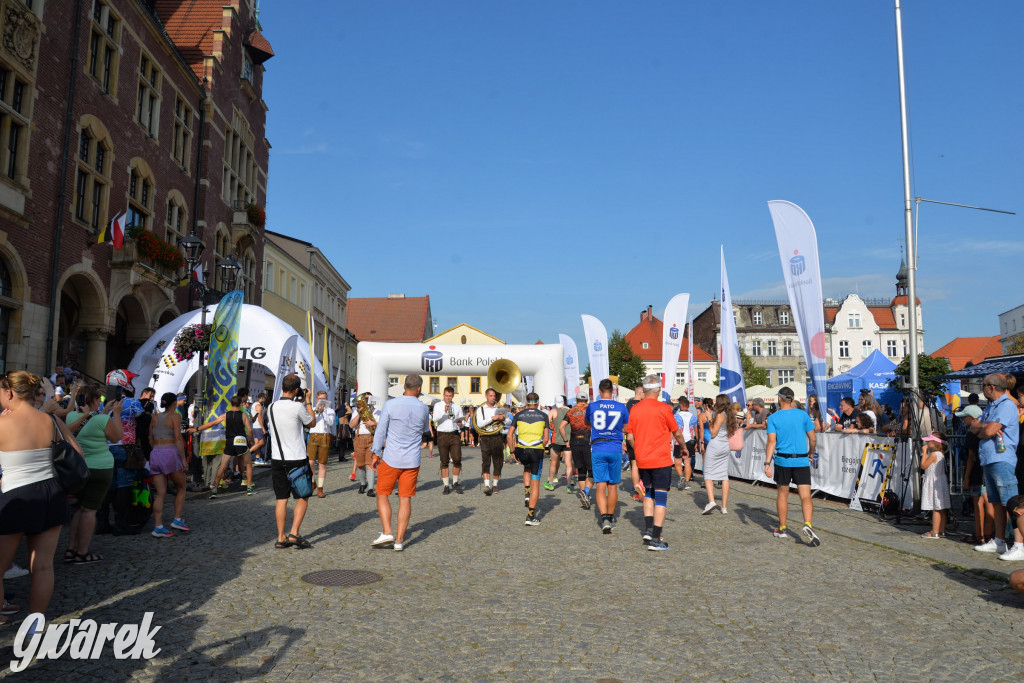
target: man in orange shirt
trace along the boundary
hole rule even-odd
[[[633,447],[640,479],[646,491],[643,503],[645,526],[643,541],[651,551],[667,550],[668,546],[661,537],[667,510],[667,493],[670,486],[673,458],[671,436],[679,444],[681,457],[686,459],[689,455],[682,432],[675,420],[671,406],[657,400],[661,390],[661,378],[657,375],[648,375],[643,382],[646,397],[630,410],[626,433],[627,442]]]

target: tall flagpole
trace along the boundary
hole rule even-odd
[[[900,1],[895,0],[895,14],[897,46],[903,169],[905,238],[907,247],[909,330],[909,379],[912,390],[917,391],[919,386],[917,335],[918,326],[917,317],[916,278],[917,261],[913,227],[913,210],[910,173],[909,145],[902,29]]]

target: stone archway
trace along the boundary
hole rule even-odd
[[[106,360],[106,341],[112,331],[108,321],[103,288],[94,272],[85,269],[70,272],[66,275],[60,288],[60,303],[58,312],[57,341],[54,360],[57,364],[68,365],[86,375],[86,380],[102,382],[105,376]]]
[[[114,369],[127,367],[139,346],[148,339],[151,332],[151,327],[145,306],[133,293],[121,298],[116,308],[113,334],[108,341],[106,353],[106,368]]]

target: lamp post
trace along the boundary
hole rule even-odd
[[[217,263],[217,267],[220,271],[222,275],[222,281],[226,292],[234,291],[236,282],[237,275],[241,269],[241,265],[230,255]]]
[[[184,253],[184,257],[189,270],[189,310],[192,310],[193,292],[200,298],[201,306],[201,326],[205,329],[207,312],[206,303],[207,287],[194,276],[194,271],[205,249],[205,245],[194,233],[181,240],[180,245]],[[206,371],[204,360],[201,353],[199,361],[199,369],[200,375],[198,393],[195,405],[201,420],[205,401]]]

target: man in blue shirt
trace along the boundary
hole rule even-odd
[[[816,449],[816,436],[813,422],[806,412],[795,409],[793,405],[794,392],[788,387],[782,386],[778,393],[780,409],[767,418],[767,436],[765,468],[765,476],[772,477],[772,460],[777,459],[774,479],[777,486],[777,509],[780,521],[779,527],[772,530],[776,538],[788,538],[787,529],[788,501],[790,483],[796,483],[801,503],[804,525],[801,533],[810,546],[820,546],[820,540],[812,528],[813,505],[811,495],[810,457]]]
[[[612,382],[608,379],[603,379],[599,384],[600,399],[588,405],[586,412],[586,422],[591,428],[591,454],[593,477],[596,489],[595,498],[601,518],[601,526],[603,534],[611,534],[617,503],[618,486],[621,481],[621,458],[625,451],[623,430],[629,419],[629,414],[625,405],[612,399]]]
[[[979,552],[998,552],[1001,560],[1024,560],[1024,537],[1018,529],[1014,530],[1015,545],[1008,551],[1005,543],[1006,505],[1010,499],[1019,493],[1015,474],[1017,445],[1019,437],[1018,410],[1007,389],[1006,379],[1000,372],[984,377],[983,391],[989,403],[979,420],[965,416],[964,421],[970,431],[978,436],[979,442],[978,458],[984,473],[984,481],[989,501],[994,507],[994,537],[989,542],[975,547]]]
[[[392,545],[397,552],[403,550],[403,542],[411,514],[411,499],[415,494],[421,453],[422,435],[429,427],[430,409],[419,400],[423,378],[413,373],[406,377],[403,396],[391,400],[384,404],[374,435],[371,468],[377,475],[376,494],[378,513],[382,523],[382,534],[370,544],[376,547]],[[389,498],[397,482],[399,493],[399,504],[397,534],[392,536],[391,525],[392,510]]]

